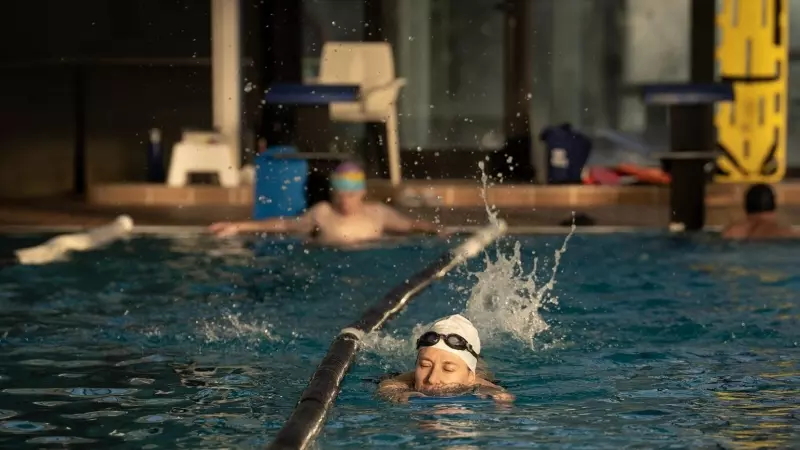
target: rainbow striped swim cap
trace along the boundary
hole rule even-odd
[[[334,190],[341,191],[356,191],[365,190],[366,184],[366,179],[364,171],[356,163],[350,162],[344,162],[338,166],[331,176],[331,184]]]

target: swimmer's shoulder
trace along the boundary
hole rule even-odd
[[[795,238],[800,237],[800,233],[796,230],[790,225],[786,224],[780,224],[776,233],[778,235],[782,238]]]
[[[723,238],[730,239],[743,239],[747,237],[749,225],[745,222],[737,222],[730,225],[723,230],[721,234]]]
[[[327,213],[333,210],[333,207],[331,203],[327,201],[320,201],[312,206],[308,211],[309,213],[316,214]]]
[[[500,386],[496,385],[496,384],[481,377],[477,377],[476,380],[476,384],[480,386],[502,390],[506,390]]]
[[[395,389],[402,388],[409,389],[412,387],[414,378],[414,372],[407,372],[401,374],[383,379],[379,384],[379,389],[383,390],[390,389]]]
[[[745,220],[731,225],[721,232],[724,238],[735,240],[782,238],[796,238],[800,236],[791,226],[775,222],[749,221]]]
[[[398,382],[409,383],[413,382],[414,378],[414,372],[404,372],[406,373],[402,373],[388,379]]]

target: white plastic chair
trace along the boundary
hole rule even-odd
[[[318,84],[343,84],[358,85],[360,89],[360,97],[357,102],[336,103],[330,104],[330,117],[332,121],[361,123],[380,122],[386,126],[387,148],[390,179],[394,186],[399,184],[402,176],[400,158],[397,108],[396,104],[400,90],[407,82],[402,78],[396,78],[392,48],[390,44],[383,42],[328,42],[323,47]]]
[[[224,187],[235,187],[239,185],[240,179],[239,164],[233,159],[233,151],[220,134],[213,132],[206,132],[188,131],[183,133],[182,140],[173,146],[168,175],[167,184],[172,187],[186,186],[190,173],[217,173],[220,183]]]

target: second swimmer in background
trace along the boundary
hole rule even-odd
[[[331,177],[332,193],[332,201],[318,203],[305,212],[302,216],[294,218],[279,218],[257,221],[231,222],[220,222],[210,225],[210,231],[219,236],[228,236],[244,233],[290,233],[311,235],[317,243],[328,245],[349,245],[378,240],[387,234],[401,234],[424,233],[445,235],[449,234],[447,230],[430,222],[410,218],[382,203],[366,201],[366,181],[364,171],[353,162],[345,162],[336,169]]]

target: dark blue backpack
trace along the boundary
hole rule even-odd
[[[539,139],[547,144],[548,152],[548,184],[562,184],[581,183],[581,173],[589,157],[592,147],[592,141],[584,134],[572,128],[569,122],[558,126],[545,127],[540,134]]]

